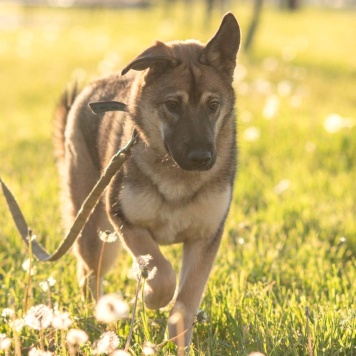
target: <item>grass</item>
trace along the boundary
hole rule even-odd
[[[294,15],[265,8],[253,51],[249,56],[241,52],[235,83],[238,99],[240,157],[233,202],[224,237],[201,307],[209,316],[209,322],[195,326],[192,355],[247,355],[254,350],[270,355],[356,355],[356,283],[355,253],[356,249],[356,169],[356,117],[354,84],[356,80],[355,13],[307,8]],[[83,85],[93,78],[121,68],[155,39],[166,40],[195,37],[205,42],[219,24],[219,15],[215,14],[211,25],[204,24],[199,8],[191,9],[197,21],[189,21],[182,8],[125,11],[29,9],[1,5],[1,16],[6,24],[0,31],[1,100],[0,137],[1,176],[13,191],[38,239],[52,252],[62,237],[58,191],[59,187],[51,143],[51,122],[56,101],[68,81],[76,79]],[[76,283],[75,260],[70,255],[53,264],[34,264],[37,271],[31,278],[29,305],[49,304],[48,295],[39,284],[51,276],[57,280],[50,293],[52,306],[69,311],[74,321],[73,327],[86,330],[92,343],[108,328],[118,334],[123,348],[131,322],[125,319],[107,327],[93,319],[93,305],[83,302]],[[28,286],[26,274],[21,266],[29,254],[16,231],[5,205],[5,200],[0,197],[0,308],[14,308],[19,319],[24,313],[24,296]],[[104,283],[106,294],[119,291],[132,308],[136,285],[128,276],[132,261],[124,251]],[[145,312],[151,339],[158,344],[163,340],[168,310]],[[147,335],[147,328],[141,318],[143,309],[139,304],[131,345],[132,354],[140,354]],[[25,326],[20,333],[23,354],[40,345],[38,332]],[[50,328],[44,330],[45,346],[62,356],[61,333]],[[333,112],[342,117],[346,126],[331,134],[324,127],[326,118]],[[245,5],[236,5],[234,11],[245,33],[251,11]],[[179,246],[163,248],[178,271],[181,253]],[[5,319],[0,319],[0,332],[12,338],[16,336]],[[270,120],[263,117],[267,101],[270,106]],[[168,344],[159,353],[166,355],[174,352]],[[92,346],[88,343],[83,349],[84,354],[91,354]]]

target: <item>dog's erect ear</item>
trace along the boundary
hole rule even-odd
[[[203,50],[200,56],[199,61],[203,64],[212,66],[218,70],[226,73],[230,76],[232,76],[236,65],[236,57],[240,44],[240,38],[241,38],[239,25],[233,14],[227,13],[224,17],[220,26],[216,34],[212,37]]]
[[[144,70],[148,68],[152,68],[156,67],[162,69],[169,67],[173,67],[179,64],[179,61],[172,56],[171,52],[167,46],[163,42],[157,41],[154,45],[150,47],[143,52],[131,62],[122,70],[121,75],[125,75],[128,71],[132,69],[138,71]]]

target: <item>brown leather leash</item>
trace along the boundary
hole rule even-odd
[[[36,240],[31,240],[32,250],[33,254],[37,257],[39,261],[55,261],[59,259],[68,252],[82,231],[88,221],[102,194],[111,181],[114,176],[121,168],[128,157],[130,149],[137,141],[137,131],[134,130],[130,141],[114,155],[105,169],[100,178],[91,191],[83,203],[69,231],[62,241],[57,249],[53,254],[49,254]],[[21,235],[24,242],[29,246],[29,228],[20,208],[12,193],[0,177],[0,184],[8,206],[17,228]],[[89,105],[92,111],[96,114],[103,113],[109,111],[126,111],[126,105],[122,103],[114,101],[108,101],[106,102],[89,103]]]

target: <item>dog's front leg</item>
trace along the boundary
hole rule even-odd
[[[131,254],[136,259],[143,255],[150,255],[153,259],[149,261],[148,270],[150,270],[155,267],[157,268],[157,272],[154,278],[147,280],[145,284],[145,303],[149,309],[158,309],[167,305],[173,298],[176,286],[176,276],[174,271],[170,262],[165,259],[161,252],[157,243],[153,239],[148,231],[142,228],[126,225],[121,229],[122,233],[122,238],[124,243]]]
[[[158,309],[167,305],[173,298],[176,286],[176,275],[171,265],[162,254],[157,243],[152,237],[148,230],[123,221],[117,211],[118,187],[122,186],[120,175],[116,175],[109,188],[106,198],[106,209],[111,223],[120,237],[122,242],[134,259],[137,261],[140,256],[149,255],[152,257],[147,267],[149,271],[156,266],[157,272],[153,279],[147,280],[145,284],[145,303],[149,309]]]
[[[179,346],[181,345],[188,346],[190,342],[193,329],[193,325],[208,278],[220,244],[221,235],[220,231],[213,240],[209,242],[200,240],[184,242],[182,267],[180,277],[180,284],[176,302],[172,309],[168,323],[169,334],[170,338],[177,337],[176,342]],[[178,336],[184,332],[184,340]],[[180,320],[180,317],[183,317],[183,324]],[[177,318],[176,312],[181,313]]]

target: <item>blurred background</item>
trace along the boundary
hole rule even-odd
[[[348,234],[350,245],[355,247],[355,182],[356,56],[356,0],[187,0],[183,1],[143,0],[8,0],[0,2],[0,139],[1,175],[15,181],[14,188],[24,196],[23,201],[38,200],[37,211],[28,206],[30,218],[43,213],[46,221],[55,221],[60,233],[57,190],[58,185],[51,145],[52,117],[58,98],[69,83],[77,82],[81,88],[93,79],[120,70],[133,58],[157,39],[163,41],[194,38],[205,42],[216,32],[224,12],[232,11],[240,23],[242,31],[242,43],[234,79],[237,101],[240,154],[240,173],[236,191],[236,205],[230,225],[232,236],[238,236],[236,221],[261,220],[294,225],[302,237],[313,231],[322,239],[335,243],[341,237]],[[297,226],[300,218],[302,226]]]
[[[236,191],[236,211],[231,223],[232,235],[236,235],[236,221],[257,220],[294,224],[303,217],[303,237],[310,229],[332,243],[348,233],[351,246],[355,246],[355,180],[356,58],[356,0],[195,0],[175,1],[151,0],[7,0],[0,3],[0,134],[1,175],[15,180],[14,189],[20,191],[23,184],[29,181],[33,183],[23,191],[24,201],[38,199],[38,210],[49,220],[58,221],[58,185],[51,145],[52,117],[57,100],[69,83],[77,82],[81,88],[93,79],[120,70],[134,57],[158,39],[163,41],[194,38],[205,42],[215,33],[225,12],[232,11],[240,23],[242,31],[242,43],[234,79],[237,101],[240,154],[240,173]],[[28,205],[30,217],[38,215]],[[48,216],[48,203],[54,214]]]

